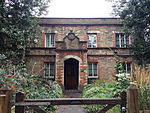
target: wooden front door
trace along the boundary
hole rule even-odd
[[[79,62],[76,60],[72,58],[69,59],[64,62],[64,81],[65,89],[77,89],[78,87],[78,80],[79,66]]]

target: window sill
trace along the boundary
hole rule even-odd
[[[90,49],[93,48],[98,48],[96,47],[86,47]]]
[[[54,79],[54,77],[43,77],[46,79]]]
[[[115,47],[118,49],[130,49],[132,47]]]
[[[55,46],[53,47],[44,47],[47,48],[55,48]]]
[[[98,78],[98,76],[88,76],[88,78]]]

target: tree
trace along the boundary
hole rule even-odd
[[[38,35],[39,31],[38,26],[37,20],[38,22],[37,16],[39,16],[45,13],[50,1],[51,0],[0,0],[0,59],[1,57],[0,61],[5,60],[10,60],[16,63],[17,63],[23,60],[25,54],[26,48],[32,46],[35,42],[35,38],[36,40],[39,36]]]
[[[116,15],[121,17],[123,25],[123,28],[127,36],[131,36],[133,38],[132,49],[133,55],[136,62],[141,65],[146,63],[146,64],[150,63],[150,7],[149,9],[150,4],[150,0],[115,0],[114,11]]]

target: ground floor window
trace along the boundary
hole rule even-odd
[[[45,78],[54,78],[55,72],[55,70],[54,63],[49,62],[45,62],[44,65],[44,74]]]
[[[98,76],[98,72],[97,63],[93,62],[95,63],[88,63],[88,77],[91,78],[97,78]]]
[[[124,64],[123,62],[123,67],[125,71],[126,74],[131,74],[132,70],[132,63],[130,62],[125,62]]]

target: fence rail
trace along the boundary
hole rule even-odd
[[[120,98],[68,98],[50,99],[25,99],[25,97],[23,93],[17,93],[16,95],[16,99],[14,104],[11,103],[11,91],[9,90],[0,90],[0,113],[11,113],[11,108],[13,104],[15,107],[15,113],[23,113],[27,110],[33,110],[39,113],[47,113],[47,112],[39,108],[39,106],[43,106],[48,105],[46,106],[53,105],[107,105],[97,113],[105,113],[110,109],[115,106],[119,104],[120,105],[120,109],[121,113],[126,113],[127,106],[126,108],[127,101],[126,101],[128,98],[128,113],[139,113],[138,95],[138,90],[135,86],[131,85],[127,90],[127,95],[125,91],[120,94]]]
[[[58,98],[56,99],[25,99],[24,102],[16,103],[15,106],[24,106],[29,105],[27,106],[37,105],[35,104],[40,105],[90,105],[97,104],[102,105],[110,103],[117,104],[121,104],[121,98],[95,98],[97,99],[91,98]]]
[[[107,105],[97,113],[104,113],[110,109],[118,104],[119,104],[121,109],[121,113],[126,113],[126,110],[123,111],[122,108],[126,108],[126,92],[122,92],[121,94],[121,98],[65,98],[49,99],[25,99],[24,94],[22,93],[18,93],[16,96],[16,100],[15,107],[16,105],[15,113],[24,113],[25,109],[26,106],[30,107],[29,108],[34,110],[38,112],[39,113],[46,113],[46,111],[44,111],[37,106],[48,105]]]

